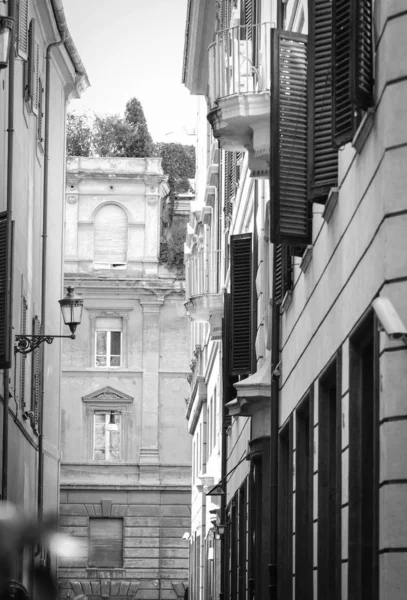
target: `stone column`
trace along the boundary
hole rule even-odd
[[[159,404],[159,372],[160,338],[159,326],[160,314],[160,307],[163,303],[163,299],[155,298],[141,301],[143,312],[143,343],[142,347],[143,359],[142,409],[142,440],[140,454],[140,483],[159,483],[159,450],[158,446]]]

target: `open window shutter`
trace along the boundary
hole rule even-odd
[[[94,227],[94,261],[98,263],[125,263],[127,259],[128,228],[127,217],[123,209],[114,204],[108,204],[99,209],[95,216]]]
[[[332,4],[323,0],[309,0],[309,32],[308,55],[308,107],[309,135],[308,139],[309,147],[309,171],[308,175],[309,193],[309,200],[314,202],[325,203],[331,188],[337,186],[338,172],[338,150],[333,147],[332,132]]]
[[[8,300],[7,296],[8,284],[8,247],[9,237],[7,217],[7,212],[0,213],[0,369],[8,368],[8,341],[7,330],[9,326],[8,309]]]
[[[352,56],[354,61],[352,83],[353,87],[352,92],[353,99],[358,108],[366,110],[373,105],[373,33],[372,0],[359,0],[352,2],[353,13],[352,20],[355,25],[353,32],[353,43]]]
[[[35,113],[37,112],[38,100],[38,87],[39,85],[38,80],[39,58],[39,45],[35,38],[36,23],[34,19],[32,19],[29,26],[28,43],[28,58],[27,67],[26,86],[25,90],[26,94],[25,98],[29,103],[31,111]]]
[[[41,372],[42,346],[34,350],[32,354],[32,384],[31,407],[32,415],[31,420],[31,424],[34,430],[38,432],[39,418],[41,387]],[[33,320],[33,335],[41,335],[41,323],[37,315]]]
[[[43,115],[44,107],[44,90],[41,79],[38,77],[38,105],[37,128],[37,137],[38,141],[42,143],[44,140],[44,130],[43,132],[44,124],[44,113]]]
[[[23,354],[20,354],[20,407],[22,411],[26,410],[25,394],[26,372],[26,364],[27,356]],[[24,296],[22,296],[21,301],[21,334],[26,336],[27,332],[27,305],[26,300]]]
[[[123,566],[123,520],[112,518],[90,518],[89,523],[89,567],[98,567],[119,568]]]
[[[290,244],[297,247],[310,244],[312,240],[312,206],[308,199],[307,169],[308,165],[307,144],[307,36],[280,30],[272,29],[271,47],[272,57],[271,130],[270,142],[271,162],[270,184],[271,210],[271,242]]]
[[[28,35],[28,0],[19,0],[18,11],[18,55],[26,61],[28,57],[29,44]]]
[[[252,344],[251,330],[252,326],[252,233],[231,236],[231,332],[232,336],[231,351],[231,373],[235,375],[251,374]]]
[[[38,42],[34,40],[34,62],[33,60],[34,68],[33,95],[32,102],[33,100],[33,112],[37,115],[39,111],[40,97],[40,88],[39,69],[39,65],[40,51]]]
[[[279,244],[275,244],[274,247],[275,258],[274,262],[274,266],[276,273],[274,292],[274,302],[277,304],[281,304],[285,294],[291,287],[291,257],[290,248],[291,247]]]
[[[373,60],[372,37],[372,11],[371,0],[333,0],[333,132],[334,142],[338,147],[352,140],[357,124],[357,109],[366,110],[373,102]]]

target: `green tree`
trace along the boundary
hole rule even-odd
[[[67,129],[66,133],[67,145],[67,154],[70,156],[92,156],[92,143],[93,135],[92,128],[87,117],[83,115],[68,114],[67,119]]]
[[[138,99],[134,97],[127,101],[124,120],[133,127],[136,133],[129,141],[127,148],[127,156],[138,157],[147,157],[153,155],[153,142],[148,129],[147,123],[142,106]]]
[[[93,129],[93,141],[94,153],[102,157],[126,157],[131,156],[128,151],[129,146],[133,143],[134,138],[138,136],[137,128],[117,115],[107,115],[103,116],[96,116]]]

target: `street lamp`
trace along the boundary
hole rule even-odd
[[[11,41],[11,34],[13,27],[14,23],[14,19],[10,17],[5,16],[1,16],[0,19],[0,69],[6,68],[8,65],[8,60]]]
[[[112,411],[110,413],[110,418],[109,422],[106,426],[106,430],[109,431],[118,431],[119,429],[118,425],[116,422],[115,413],[116,412]]]
[[[73,287],[68,285],[67,294],[63,299],[59,300],[62,316],[66,325],[68,325],[71,331],[71,335],[16,335],[14,351],[16,353],[29,354],[37,348],[44,342],[51,344],[55,338],[66,338],[75,339],[75,331],[77,327],[81,322],[83,307],[83,300],[75,296]]]

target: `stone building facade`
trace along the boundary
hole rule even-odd
[[[314,0],[191,0],[188,7],[184,67],[184,84],[197,96],[219,147],[219,157],[210,145],[206,122],[200,117],[201,134],[198,138],[197,193],[200,208],[192,213],[186,251],[188,312],[193,320],[191,394],[186,414],[193,439],[193,487],[190,598],[204,600],[216,594],[229,599],[346,599],[401,600],[406,596],[407,560],[406,388],[407,262],[404,249],[407,232],[406,171],[407,1],[368,0],[329,2]],[[219,439],[213,444],[214,404]]]
[[[60,502],[60,529],[76,537],[82,550],[75,558],[61,560],[59,566],[60,598],[84,594],[93,599],[120,595],[135,598],[182,598],[188,577],[188,543],[181,537],[189,529],[190,473],[190,445],[183,418],[188,387],[185,372],[189,347],[184,308],[184,283],[158,264],[161,201],[167,190],[166,177],[162,171],[160,159],[72,158],[68,160],[66,192],[65,283],[73,285],[84,300],[83,321],[75,341],[64,346],[62,385],[62,450]]]

